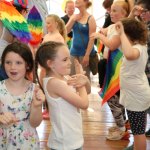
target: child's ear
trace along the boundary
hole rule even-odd
[[[52,68],[53,65],[52,60],[47,60],[47,64],[48,68]]]

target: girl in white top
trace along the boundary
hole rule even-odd
[[[130,133],[126,132],[125,124],[125,120],[124,108],[123,106],[119,104],[119,92],[118,92],[108,100],[108,104],[112,112],[113,116],[115,120],[116,126],[114,127],[110,127],[109,130],[107,137],[107,139],[112,140],[129,139],[129,134]],[[117,49],[120,49],[120,44],[121,44],[119,35],[118,34],[115,27],[115,24],[112,24],[107,28],[103,29],[99,32],[91,34],[90,38],[99,38],[103,43],[105,45],[104,54],[103,53],[104,58],[108,58],[108,52],[109,50],[113,51]],[[123,18],[127,17],[129,13],[129,5],[127,2],[118,0],[118,1],[113,2],[113,3],[111,6],[111,14],[110,12],[111,20],[114,23],[115,23]]]
[[[52,149],[59,150],[77,150],[82,149],[83,143],[82,124],[82,120],[81,115],[79,109],[86,109],[89,103],[88,100],[87,91],[90,92],[90,87],[89,80],[83,74],[78,74],[71,77],[69,76],[70,72],[70,64],[71,66],[70,58],[70,54],[69,50],[65,44],[59,42],[54,42],[50,41],[45,43],[41,45],[37,51],[36,56],[36,69],[38,64],[38,63],[45,69],[47,73],[47,77],[43,79],[43,84],[44,90],[48,104],[50,119],[51,117],[52,130],[48,140],[48,147]],[[80,73],[79,64],[77,64],[76,71]],[[88,88],[86,92],[85,86]],[[78,93],[77,95],[76,90]],[[69,77],[69,82],[68,80]]]
[[[116,28],[120,36],[122,50],[124,55],[120,73],[120,103],[127,109],[127,113],[129,120],[131,128],[131,130],[134,136],[134,149],[139,150],[146,150],[146,140],[145,136],[146,118],[146,110],[149,108],[150,104],[150,88],[148,82],[148,80],[145,73],[145,69],[148,57],[147,50],[146,41],[147,43],[147,31],[145,26],[141,23],[134,19],[125,19],[116,24]]]
[[[66,43],[66,30],[64,21],[58,16],[54,14],[51,14],[47,16],[46,19],[46,28],[48,33],[44,36],[42,43],[44,43],[50,41],[59,42]],[[43,83],[43,78],[45,77],[46,73],[44,69],[42,68],[41,67],[40,77],[40,81],[42,85]],[[46,102],[45,107],[45,109],[43,113],[43,119],[49,119],[47,104]]]

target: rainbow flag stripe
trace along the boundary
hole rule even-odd
[[[19,40],[25,43],[28,43],[31,38],[30,32],[29,32],[26,20],[25,19],[15,8],[12,4],[8,2],[0,1],[0,19],[5,27]]]
[[[71,48],[72,40],[72,38],[67,36],[66,40],[69,50]]]
[[[106,73],[104,81],[104,84],[102,88],[99,93],[100,97],[101,95],[102,101],[102,105],[110,99],[116,92],[120,90],[119,77],[121,64],[122,62],[122,56],[123,56],[122,52],[118,49],[114,50],[116,51],[109,51],[109,53],[106,69]]]
[[[37,45],[42,41],[43,33],[43,24],[41,16],[39,12],[35,6],[33,6],[29,13],[27,20],[28,24],[28,27],[30,32],[32,36],[31,40],[28,42],[32,45]]]
[[[103,46],[103,44],[98,38],[96,43],[97,51],[99,54],[100,54],[102,50]]]

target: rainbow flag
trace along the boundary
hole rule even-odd
[[[43,24],[41,16],[39,12],[36,8],[37,7],[33,6],[29,13],[27,20],[28,23],[28,27],[30,32],[32,36],[31,40],[28,42],[32,45],[37,45],[42,41],[43,33]]]
[[[97,51],[99,54],[100,54],[102,50],[103,46],[103,44],[98,38],[96,43]]]
[[[29,32],[26,20],[25,19],[15,8],[12,4],[8,2],[0,1],[0,19],[5,27],[19,40],[25,43],[28,43],[31,38],[30,32]]]
[[[67,36],[66,40],[69,50],[71,48],[72,40],[72,38]]]
[[[109,53],[106,69],[106,73],[104,81],[104,84],[102,88],[99,93],[100,97],[101,95],[102,101],[102,105],[110,99],[116,92],[120,90],[119,79],[120,69],[122,61],[122,56],[123,56],[122,52],[118,49],[114,50],[116,51],[109,51]]]

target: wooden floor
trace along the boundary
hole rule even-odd
[[[113,118],[108,106],[105,104],[101,109],[101,100],[98,95],[97,93],[99,90],[97,81],[97,77],[95,76],[96,77],[92,77],[92,92],[89,96],[90,105],[89,106],[88,110],[84,111],[82,111],[83,123],[83,130],[84,138],[85,142],[84,143],[83,150],[122,150],[129,145],[131,145],[133,142],[133,137],[132,134],[129,140],[127,140],[112,141],[106,140],[106,138],[108,128],[114,125],[115,125],[114,122]],[[48,120],[43,120],[41,124],[37,129],[40,139],[40,144],[41,150],[46,150],[46,144],[50,130],[50,121]],[[147,138],[147,150],[150,150],[150,138]],[[150,127],[150,117],[148,117],[148,123],[147,128]]]

